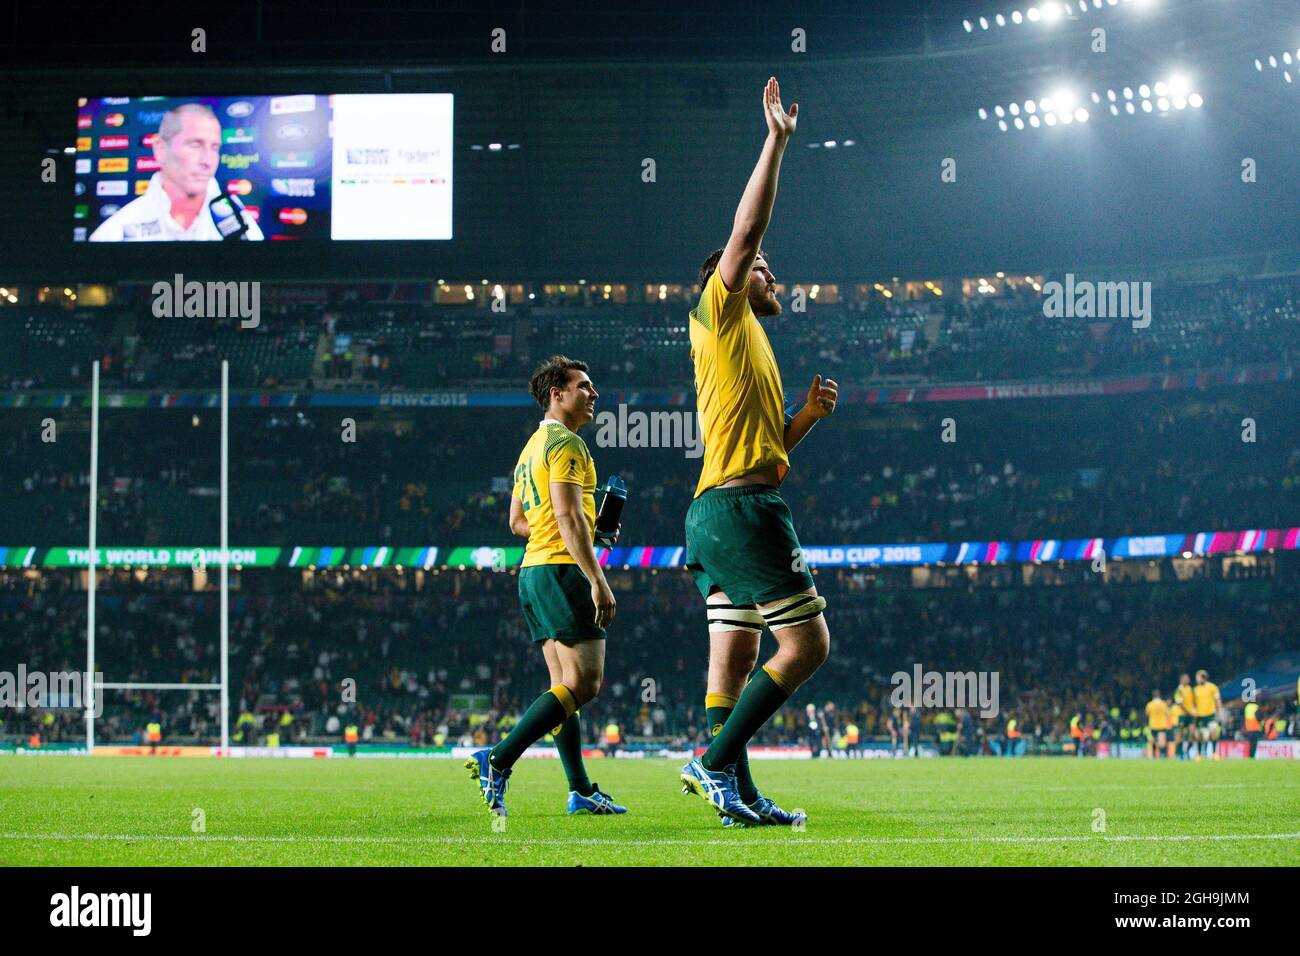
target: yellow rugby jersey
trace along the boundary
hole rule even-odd
[[[1198,684],[1193,687],[1193,694],[1195,705],[1195,714],[1199,717],[1210,717],[1216,714],[1215,698],[1220,693],[1217,685],[1208,681],[1204,684]]]
[[[784,444],[784,400],[779,370],[766,333],[747,302],[747,285],[736,292],[728,291],[716,269],[706,283],[697,306],[690,314],[689,330],[700,427],[704,445],[702,469],[695,495],[731,479],[767,466],[776,466],[779,480],[783,480],[790,467]]]
[[[1170,728],[1169,705],[1162,699],[1154,699],[1147,703],[1145,710],[1149,727],[1156,730],[1166,730]]]
[[[1191,685],[1179,685],[1175,692],[1174,698],[1175,702],[1181,706],[1185,714],[1191,716],[1195,715],[1195,710],[1194,697]]]
[[[583,491],[583,511],[594,533],[596,510],[594,496],[596,473],[593,459],[584,441],[560,422],[545,419],[521,451],[514,473],[513,495],[521,501],[530,532],[521,567],[550,564],[577,564],[562,539],[552,506],[549,489],[552,482],[582,485]]]

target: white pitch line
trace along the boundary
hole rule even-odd
[[[823,838],[795,836],[780,844],[767,840],[745,844],[737,840],[709,838],[697,839],[528,838],[516,839],[501,837],[304,836],[292,835],[191,835],[16,833],[0,833],[0,840],[84,842],[203,842],[226,843],[381,844],[442,845],[473,844],[495,844],[525,846],[758,846],[793,846],[803,843],[814,845],[908,845],[992,843],[1011,844],[1156,842],[1201,842],[1247,840],[1300,840],[1300,832],[1292,833],[1110,835],[923,837],[857,837]]]

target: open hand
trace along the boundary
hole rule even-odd
[[[838,384],[830,378],[823,379],[819,373],[814,378],[807,396],[806,410],[816,419],[824,418],[833,413],[838,399]]]
[[[766,85],[763,96],[764,111],[769,132],[783,140],[794,134],[797,125],[798,105],[793,103],[788,114],[784,111],[781,101],[779,84],[775,77],[770,77]]]

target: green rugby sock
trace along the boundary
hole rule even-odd
[[[736,702],[734,698],[719,694],[707,694],[706,699],[706,713],[712,736],[716,737],[733,711]],[[736,773],[739,792],[745,803],[751,803],[757,799],[758,792],[751,775],[746,751],[743,747],[736,761]],[[710,707],[709,700],[726,699],[730,704],[713,703]]]
[[[574,698],[568,688],[558,684],[538,697],[524,714],[508,736],[493,747],[489,755],[490,764],[498,770],[510,769],[528,747],[540,739],[553,728],[563,724],[576,709]]]
[[[578,792],[581,796],[590,796],[595,789],[587,774],[582,756],[581,739],[581,722],[579,713],[575,712],[557,729],[553,732],[556,745],[570,790]]]
[[[701,760],[706,770],[717,771],[737,762],[747,743],[762,725],[767,722],[791,696],[778,682],[779,675],[765,666],[749,682],[733,710]]]

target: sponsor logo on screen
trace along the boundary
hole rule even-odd
[[[101,180],[96,185],[96,195],[101,196],[123,196],[127,194],[128,190],[128,180]]]
[[[293,197],[312,197],[316,195],[315,189],[316,181],[311,178],[273,178],[271,184],[273,192],[279,195]]]
[[[85,219],[88,215],[88,205],[83,203],[81,204],[76,204],[74,208],[74,219]]]
[[[137,171],[157,171],[160,167],[160,162],[154,157],[148,156],[137,157],[136,164]]]
[[[279,115],[292,113],[309,112],[315,110],[315,95],[306,94],[292,96],[272,97],[270,101],[270,111],[272,115]]]
[[[243,170],[249,168],[250,165],[260,162],[260,153],[253,153],[251,154],[223,154],[221,157],[221,163],[225,168],[233,170]]]
[[[74,227],[74,242],[82,242],[87,241],[87,229],[83,225],[78,227]]]
[[[285,208],[280,210],[278,216],[280,222],[289,225],[301,225],[305,223],[307,219],[307,213],[305,209],[295,207],[293,208]]]
[[[118,158],[102,158],[98,160],[97,171],[100,173],[123,173],[128,171],[129,165],[129,159],[125,157]]]
[[[131,101],[129,97],[103,97],[100,102],[104,105],[109,106],[118,106],[127,104]]]
[[[240,127],[236,128],[222,130],[222,140],[223,144],[243,144],[255,142],[255,132],[250,129]]]
[[[350,165],[387,165],[389,161],[389,150],[385,148],[348,148],[346,152],[346,162]]]
[[[287,123],[280,126],[275,129],[275,134],[279,139],[286,140],[300,140],[306,136],[308,129],[306,125],[302,123]]]
[[[141,136],[139,142],[141,147],[152,148],[159,140],[159,135],[156,131]]]
[[[129,147],[131,139],[127,136],[104,136],[99,138],[99,149],[124,149]]]
[[[251,192],[253,187],[251,181],[247,179],[232,179],[227,184],[226,188],[228,192],[234,195],[247,195]]]
[[[79,175],[85,175],[91,173],[91,160],[88,158],[82,158],[75,161],[75,173]]]
[[[87,105],[88,101],[86,97],[79,97],[77,101],[77,105],[79,108]]]
[[[77,129],[87,129],[91,127],[93,122],[93,117],[88,114],[80,114],[77,119]]]
[[[307,168],[313,165],[313,152],[292,151],[290,152],[272,152],[272,168]]]
[[[238,119],[250,116],[254,111],[254,104],[248,101],[237,101],[227,106],[225,112],[229,117]]]
[[[75,183],[74,191],[75,195],[80,196],[85,194],[87,187],[85,181],[79,181]]]
[[[121,207],[117,204],[111,203],[100,206],[99,213],[100,217],[106,219],[117,213]]]
[[[162,110],[152,110],[148,111],[138,111],[136,114],[136,123],[143,126],[155,126],[159,125],[166,111]]]
[[[254,222],[260,221],[260,207],[256,206],[244,206],[245,217]]]
[[[104,125],[111,127],[119,127],[125,124],[125,118],[124,114],[115,112],[105,116],[104,121]]]
[[[78,137],[76,141],[76,148],[78,152],[90,151],[93,147],[93,139],[90,137]]]
[[[135,181],[134,189],[135,195],[142,195],[147,191],[150,181],[149,179],[141,179]]]

